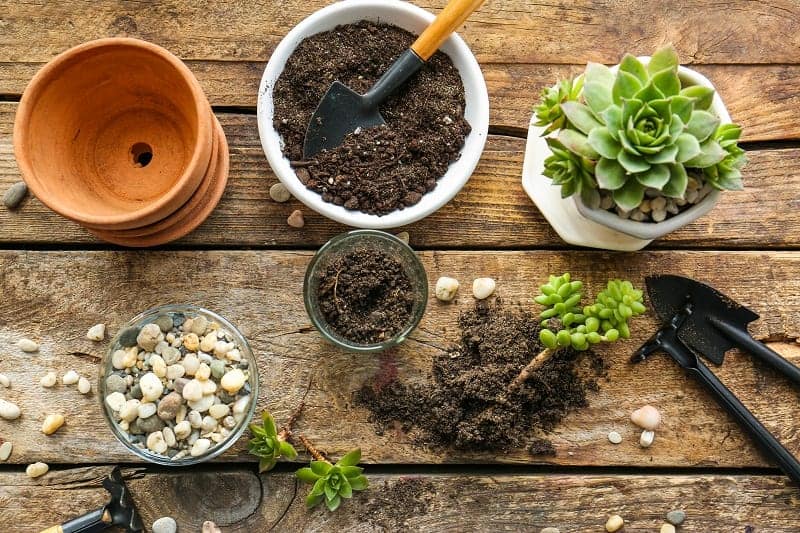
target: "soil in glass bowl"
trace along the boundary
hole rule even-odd
[[[284,141],[283,152],[306,187],[321,194],[324,201],[369,214],[384,215],[418,203],[425,193],[432,191],[451,163],[458,159],[470,126],[464,118],[465,96],[463,84],[457,69],[446,54],[438,51],[419,72],[380,107],[386,125],[359,131],[347,136],[343,144],[336,149],[322,152],[309,161],[303,161],[303,144],[308,123],[320,100],[334,81],[338,80],[363,95],[416,38],[412,33],[388,24],[360,21],[314,35],[301,42],[290,57],[273,90],[274,126]]]
[[[351,249],[336,257],[317,274],[319,278],[317,299],[320,310],[330,329],[338,335],[355,343],[365,345],[381,343],[393,337],[407,326],[411,317],[416,297],[411,281],[401,262],[380,250],[365,247]]]

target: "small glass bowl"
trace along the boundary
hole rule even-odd
[[[201,463],[215,458],[231,447],[241,436],[248,426],[254,415],[258,398],[259,384],[256,359],[247,340],[235,326],[219,315],[206,309],[188,304],[158,306],[138,315],[122,327],[111,340],[105,357],[101,363],[98,387],[101,410],[112,432],[121,443],[133,453],[146,461],[166,466],[186,466]],[[183,315],[186,319],[203,316],[211,322],[217,322],[221,328],[228,332],[239,349],[243,360],[248,362],[247,368],[250,369],[248,383],[250,387],[249,395],[251,399],[244,416],[231,431],[226,439],[218,443],[214,443],[205,454],[194,457],[188,455],[180,459],[175,460],[165,455],[156,454],[145,447],[140,448],[130,441],[127,432],[120,428],[114,418],[113,412],[105,401],[107,393],[106,378],[115,371],[112,364],[112,354],[121,347],[119,343],[121,334],[132,327],[139,328],[156,321],[162,315],[175,316]]]
[[[424,314],[428,297],[428,282],[426,272],[420,260],[412,249],[405,243],[393,235],[385,232],[374,230],[354,230],[339,235],[333,238],[320,248],[312,259],[306,270],[303,291],[306,310],[313,324],[326,340],[339,347],[349,351],[366,353],[382,351],[401,344],[416,327]],[[400,262],[408,276],[415,294],[415,299],[408,323],[391,338],[377,344],[359,344],[342,337],[330,328],[319,307],[318,300],[319,277],[318,272],[339,256],[353,249],[372,248],[391,256]]]

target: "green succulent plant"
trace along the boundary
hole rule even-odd
[[[559,276],[551,275],[548,282],[540,287],[541,294],[535,298],[535,302],[547,307],[540,315],[542,322],[539,339],[548,350],[569,347],[579,351],[587,350],[591,345],[603,342],[613,342],[621,338],[630,338],[628,320],[645,312],[647,308],[642,304],[643,293],[628,281],[614,280],[609,281],[606,288],[598,294],[595,303],[584,307],[580,307],[583,283],[571,280],[569,272]]]
[[[270,413],[266,411],[262,413],[262,421],[261,425],[251,423],[249,427],[253,436],[247,445],[250,453],[260,458],[259,465],[259,472],[263,472],[271,470],[275,465],[280,457],[284,456],[289,459],[293,459],[297,457],[297,452],[293,446],[286,440],[287,436],[283,432],[279,433],[276,426],[274,419]]]
[[[552,87],[546,88],[542,90],[540,103],[533,109],[537,118],[535,125],[547,127],[541,135],[546,135],[556,130],[564,128],[567,124],[567,120],[561,109],[561,104],[567,101],[573,101],[578,99],[581,93],[583,86],[583,79],[581,75],[574,79],[566,79],[559,82]]]
[[[324,501],[327,508],[331,511],[335,511],[341,504],[342,500],[351,498],[354,491],[365,490],[368,486],[368,481],[362,473],[363,469],[356,466],[361,459],[361,451],[358,447],[347,454],[334,464],[324,460],[316,460],[311,462],[309,467],[302,468],[296,472],[297,478],[306,483],[313,484],[312,490],[306,499],[306,507],[312,508]]]
[[[720,190],[743,190],[741,168],[748,162],[744,151],[737,145],[742,132],[741,127],[735,124],[720,125],[712,137],[726,152],[726,156],[718,163],[703,169],[703,174],[707,183]]]
[[[537,125],[547,126],[546,133],[558,130],[557,142],[548,142],[553,153],[545,165],[545,175],[562,188],[562,197],[581,193],[585,200],[599,189],[610,191],[617,206],[626,211],[634,210],[643,201],[645,189],[654,189],[669,197],[684,198],[688,181],[687,168],[699,169],[712,186],[724,189],[741,188],[741,168],[746,160],[737,143],[741,130],[738,126],[720,127],[720,119],[709,111],[714,97],[713,89],[703,86],[682,87],[678,72],[679,61],[675,48],[668,46],[656,52],[646,66],[629,53],[622,59],[616,73],[604,65],[589,62],[583,75],[581,92],[577,98],[559,85],[548,90],[537,108]],[[592,180],[596,187],[588,185]]]

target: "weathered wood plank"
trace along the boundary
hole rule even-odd
[[[226,533],[262,531],[345,531],[352,532],[407,531],[538,531],[547,526],[559,527],[561,531],[602,531],[608,514],[618,513],[626,519],[625,532],[657,532],[669,510],[682,507],[688,515],[681,532],[740,532],[751,526],[753,531],[784,533],[797,532],[798,489],[779,476],[742,476],[686,475],[680,476],[524,474],[476,473],[428,475],[370,474],[371,487],[343,503],[335,514],[322,509],[306,510],[303,502],[308,486],[298,484],[290,472],[258,476],[252,470],[148,472],[126,470],[127,483],[146,527],[163,515],[175,517],[181,531],[199,531],[203,520],[214,520]],[[35,481],[17,472],[0,473],[0,528],[7,533],[36,531],[103,504],[107,495],[98,483],[110,467],[96,467],[54,471]]]
[[[457,277],[464,285],[456,303],[446,306],[432,299],[418,331],[400,349],[378,356],[352,355],[327,346],[309,324],[301,296],[303,273],[311,254],[306,252],[38,252],[0,251],[0,371],[10,376],[14,385],[0,394],[23,407],[23,416],[15,422],[0,421],[0,436],[14,440],[13,463],[46,462],[83,463],[135,460],[113,437],[101,417],[97,396],[81,397],[74,388],[41,389],[38,382],[45,371],[74,369],[87,376],[95,376],[104,346],[85,340],[86,328],[103,321],[113,333],[131,316],[154,305],[188,301],[216,310],[241,328],[258,354],[262,392],[258,407],[271,409],[279,420],[296,407],[311,382],[306,411],[297,428],[334,456],[361,445],[366,463],[550,462],[567,465],[700,466],[742,467],[768,465],[732,420],[666,356],[655,356],[645,364],[630,366],[626,359],[658,325],[650,315],[636,321],[635,338],[603,352],[611,368],[598,393],[591,393],[588,408],[572,414],[550,435],[558,452],[555,458],[532,457],[522,449],[500,455],[415,448],[412,435],[390,433],[377,437],[364,409],[352,406],[352,393],[380,373],[395,368],[403,380],[427,379],[432,356],[457,338],[457,314],[473,304],[469,289],[472,278],[488,275],[498,279],[498,295],[508,301],[520,300],[525,306],[546,274],[570,270],[576,278],[585,280],[592,295],[611,277],[627,277],[640,286],[646,274],[677,272],[706,280],[764,317],[750,327],[756,338],[767,340],[794,363],[800,364],[798,315],[800,311],[800,253],[660,252],[629,254],[529,252],[525,253],[427,252],[421,254],[432,284],[441,274]],[[799,395],[779,376],[743,355],[732,353],[717,373],[794,453],[800,453],[800,427],[795,406]],[[638,448],[638,430],[628,421],[629,413],[646,402],[660,407],[665,420],[651,449]],[[66,414],[66,426],[49,438],[38,432],[43,417],[52,411]],[[42,343],[39,354],[28,357],[10,344],[24,335]],[[222,460],[249,460],[243,439]],[[614,429],[625,437],[619,446],[610,445],[606,435]]]
[[[458,247],[481,248],[566,247],[521,188],[520,184],[525,140],[491,135],[483,158],[467,186],[455,199],[435,214],[407,228],[415,246],[427,248]],[[254,115],[219,114],[231,147],[231,174],[225,196],[210,218],[197,230],[176,244],[180,246],[206,245],[225,246],[318,246],[346,228],[304,208],[297,200],[278,205],[269,199],[268,187],[277,181],[270,169],[260,145]],[[800,246],[800,212],[795,207],[800,199],[800,149],[754,150],[749,154],[751,161],[745,172],[746,191],[739,193],[726,193],[718,206],[709,215],[655,243],[654,247],[694,247],[759,248]],[[78,226],[57,216],[33,198],[16,211],[0,210],[0,242],[15,244],[94,243],[99,242]],[[21,179],[13,155],[11,132],[16,104],[0,102],[0,191]],[[296,208],[303,208],[307,224],[303,230],[290,229],[286,223],[287,215]]]

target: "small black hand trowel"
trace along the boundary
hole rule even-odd
[[[417,39],[408,50],[403,53],[365,95],[361,95],[338,81],[334,82],[319,103],[308,125],[305,137],[303,153],[305,159],[311,158],[322,150],[331,149],[341,145],[345,137],[359,128],[375,127],[385,123],[379,111],[379,105],[422,67],[441,45],[485,0],[450,0],[436,18]]]
[[[725,352],[736,346],[760,358],[800,385],[800,370],[763,344],[752,338],[747,331],[747,324],[759,318],[756,314],[710,287],[688,278],[670,275],[646,278],[646,283],[650,302],[663,322],[664,326],[634,354],[631,361],[637,363],[645,360],[651,354],[658,351],[666,352],[683,368],[700,382],[749,434],[763,451],[778,463],[781,469],[795,482],[800,483],[800,463],[760,422],[699,358],[697,353],[720,365],[723,361]]]

